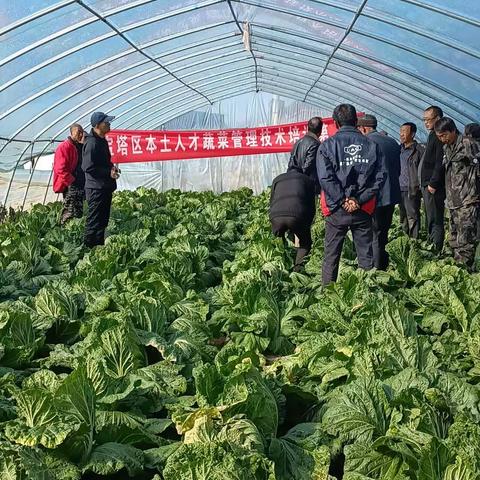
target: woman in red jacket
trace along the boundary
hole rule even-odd
[[[83,214],[83,204],[85,196],[84,185],[85,187],[85,177],[82,168],[82,152],[84,131],[81,125],[77,124],[73,124],[70,128],[70,136],[58,146],[55,152],[53,169],[54,173],[53,184],[54,193],[63,193],[64,203],[60,221],[62,225],[72,218],[80,218]]]

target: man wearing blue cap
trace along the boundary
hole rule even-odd
[[[108,143],[105,137],[110,130],[110,123],[115,117],[109,116],[102,112],[94,112],[91,117],[92,131],[85,136],[82,166],[85,173],[85,192],[88,205],[88,211],[85,230],[84,243],[89,248],[104,244],[106,228],[108,224],[113,193],[116,188],[116,180],[119,176],[119,170],[113,165]]]

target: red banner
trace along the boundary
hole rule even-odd
[[[233,129],[194,131],[160,131],[112,130],[107,136],[113,163],[119,163],[161,161],[259,154],[267,154],[289,152],[296,141],[305,135],[307,128],[307,122],[243,129]],[[321,140],[333,135],[337,130],[332,119],[323,118],[324,125]]]

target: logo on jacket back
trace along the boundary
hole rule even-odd
[[[340,161],[340,167],[348,167],[354,164],[363,163],[369,163],[369,158],[363,158],[360,152],[361,152],[363,148],[362,145],[352,144],[343,148],[346,155],[347,156]]]

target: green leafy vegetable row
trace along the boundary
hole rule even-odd
[[[87,479],[204,480],[480,480],[480,275],[467,273],[448,258],[437,259],[421,244],[406,240],[397,228],[389,248],[392,266],[388,272],[356,271],[352,246],[347,246],[338,283],[323,289],[319,282],[324,222],[318,218],[314,226],[315,246],[304,273],[292,273],[292,250],[271,236],[267,214],[268,194],[255,197],[247,189],[225,194],[139,191],[116,194],[107,245],[92,251],[82,250],[83,221],[74,220],[61,230],[57,225],[60,205],[36,206],[31,213],[18,214],[0,225],[0,479],[64,480]]]

